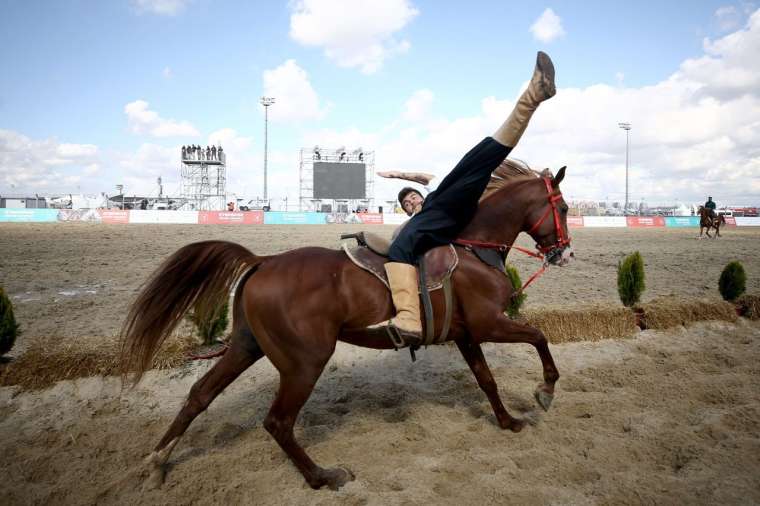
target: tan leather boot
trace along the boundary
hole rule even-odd
[[[396,316],[389,320],[370,326],[371,330],[385,329],[396,347],[400,347],[408,345],[419,345],[422,340],[422,328],[421,324],[417,269],[414,265],[396,262],[391,262],[384,265],[392,294],[392,298],[396,311]]]
[[[541,102],[550,98],[556,94],[554,79],[555,72],[553,64],[550,58],[546,53],[538,51],[536,64],[532,78],[527,88],[518,100],[510,115],[493,136],[494,140],[505,146],[514,148],[525,130],[533,113]]]

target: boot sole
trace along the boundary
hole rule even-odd
[[[547,99],[556,94],[555,77],[555,71],[553,63],[549,55],[542,51],[538,51],[536,65],[541,72],[543,77],[541,81],[542,87]]]

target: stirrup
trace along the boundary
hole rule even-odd
[[[422,337],[410,333],[406,333],[394,325],[391,320],[386,328],[386,330],[395,348],[405,348],[403,347],[418,348],[422,343]]]

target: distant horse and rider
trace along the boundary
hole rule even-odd
[[[720,227],[726,224],[725,215],[716,213],[716,205],[711,196],[708,199],[706,203],[698,208],[698,213],[700,217],[700,232],[698,238],[702,239],[704,233],[709,238],[713,238],[720,237]],[[711,230],[715,230],[715,236],[710,235]]]

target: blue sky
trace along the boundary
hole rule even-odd
[[[444,175],[468,148],[496,129],[529,78],[537,49],[548,51],[556,64],[559,95],[541,107],[514,155],[538,167],[569,165],[564,194],[579,200],[622,200],[625,139],[616,122],[631,121],[631,195],[651,203],[700,202],[708,192],[721,203],[760,204],[760,47],[760,13],[753,3],[701,2],[626,2],[574,1],[524,5],[513,2],[337,1],[245,2],[201,0],[3,1],[0,37],[0,193],[114,192],[115,184],[125,184],[128,192],[156,194],[154,179],[161,174],[170,193],[178,190],[179,145],[221,142],[228,153],[230,190],[247,199],[262,194],[263,114],[257,98],[266,93],[278,99],[270,111],[270,197],[298,200],[298,148],[313,145],[375,149],[377,169],[421,170]],[[392,198],[400,184],[378,180],[376,200]]]

